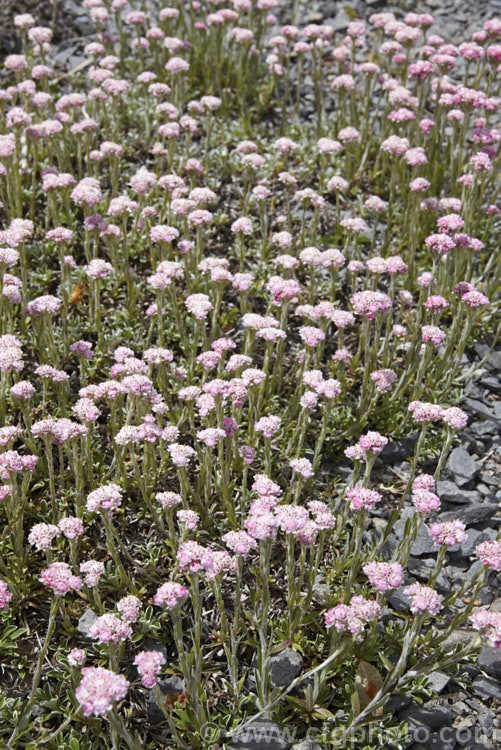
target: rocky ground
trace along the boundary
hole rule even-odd
[[[501,351],[491,352],[487,343],[478,343],[465,359],[465,399],[461,406],[470,416],[469,426],[461,433],[462,444],[453,450],[438,487],[442,508],[437,521],[458,518],[466,523],[469,533],[467,542],[452,549],[447,565],[437,582],[438,589],[444,594],[471,574],[470,558],[477,544],[496,537],[501,522],[499,481],[501,461]],[[421,707],[404,697],[394,697],[392,707],[399,718],[408,720],[414,736],[406,745],[412,750],[493,750],[501,747],[501,652],[484,647],[476,664],[469,665],[464,672],[465,681],[457,682],[442,673],[432,674],[432,684],[439,697]],[[475,0],[471,4],[461,0],[400,0],[394,4],[380,0],[352,0],[349,4],[332,0],[302,0],[295,23],[327,23],[342,32],[355,15],[362,18],[379,11],[392,11],[399,16],[405,11],[431,12],[437,21],[433,29],[449,42],[459,44],[488,19],[501,14],[501,0]],[[53,61],[59,69],[70,70],[84,62],[83,47],[91,39],[94,32],[85,10],[76,0],[60,0],[58,6]],[[0,4],[0,56],[20,50],[20,40],[12,24],[13,14],[31,12],[40,24],[49,24],[52,17],[52,4],[47,0],[3,0]],[[380,465],[380,477],[383,485],[405,478],[413,441],[408,439],[388,446]],[[433,563],[434,543],[424,531],[412,548],[409,568],[414,580],[426,581]],[[244,750],[285,750],[291,746],[290,735],[267,733],[273,725],[265,722],[261,739],[255,734],[232,746]],[[301,671],[297,652],[285,650],[278,657],[271,674],[278,685],[288,685]],[[500,576],[492,573],[478,603],[501,609]],[[280,22],[290,21],[291,0],[280,0]],[[312,741],[294,744],[294,750],[318,750],[321,746]],[[154,723],[162,716],[151,698],[149,720]],[[473,636],[467,630],[454,633],[455,642],[465,642]],[[388,541],[388,553],[403,530],[403,522],[396,525],[395,536]],[[162,686],[165,693],[173,693],[180,688],[168,679]],[[395,596],[390,599],[391,606],[398,611],[400,603]],[[335,468],[346,475],[352,470],[348,465]],[[81,620],[80,629],[84,635],[90,624]]]

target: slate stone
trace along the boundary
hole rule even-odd
[[[432,732],[426,739],[425,743],[419,742],[419,733],[417,734],[418,742],[411,746],[411,750],[454,750],[457,746],[454,736],[455,732],[451,726],[446,728],[448,731]]]
[[[482,503],[484,504],[476,504],[472,507],[468,506],[464,506],[454,511],[441,514],[440,517],[440,522],[444,521],[458,519],[465,523],[467,527],[489,521],[495,522],[495,518],[497,511],[497,507],[494,505]]]
[[[462,405],[462,408],[469,413],[481,415],[489,419],[494,419],[494,414],[493,409],[482,401],[475,399],[469,397],[465,399]]]
[[[448,480],[443,481],[440,479],[437,483],[437,494],[443,502],[458,504],[468,504],[474,502],[478,502],[479,496],[477,491],[469,491],[461,489],[453,482]]]
[[[77,628],[79,633],[85,638],[90,638],[89,631],[92,626],[98,618],[97,614],[88,608],[80,618],[79,617]]]
[[[482,649],[478,657],[477,662],[479,668],[491,676],[500,679],[501,677],[501,654],[498,650],[488,647]]]
[[[231,742],[228,746],[229,750],[289,750],[291,746],[286,730],[278,724],[268,719],[258,719],[245,727]]]
[[[385,713],[393,714],[398,712],[409,706],[412,702],[412,698],[408,695],[392,695],[386,703],[385,706]]]
[[[303,658],[299,653],[290,648],[286,648],[278,654],[271,657],[269,663],[270,679],[273,687],[286,687],[290,685],[294,679],[300,675],[303,667]]]
[[[163,697],[164,698],[170,695],[184,691],[184,683],[181,678],[174,676],[163,680],[159,680],[157,684]],[[158,724],[166,720],[162,710],[159,706],[156,697],[156,693],[155,689],[150,689],[148,699],[148,719],[151,724]]]
[[[291,750],[322,750],[322,747],[315,741],[311,739],[308,739],[301,742],[297,743],[292,746]]]
[[[345,10],[341,9],[336,15],[332,23],[334,30],[339,32],[344,31],[347,29],[351,19],[348,15]]]
[[[454,559],[469,558],[474,554],[477,545],[485,541],[494,540],[497,534],[496,530],[490,528],[481,531],[474,529],[467,529],[467,540],[463,543],[455,546],[449,553]]]
[[[434,671],[428,675],[428,687],[432,688],[438,695],[442,692],[449,683],[451,679],[451,677],[445,673],[440,671]]]
[[[447,469],[452,472],[456,483],[460,488],[472,481],[481,470],[480,466],[463,447],[458,447],[453,450],[450,455],[447,464]]]
[[[393,465],[399,461],[403,461],[412,456],[416,444],[418,439],[418,433],[416,432],[400,440],[390,441],[385,445],[380,455],[380,457],[384,464],[389,465]]]
[[[409,598],[403,594],[403,590],[396,590],[388,597],[388,602],[392,608],[396,611],[402,611],[409,610],[409,606],[410,602]]]
[[[414,559],[411,557],[407,566],[410,573],[418,579],[421,583],[426,583],[434,567],[435,561],[434,559]],[[451,589],[451,585],[449,581],[446,577],[443,571],[441,571],[436,580],[434,586],[440,593],[449,593]]]
[[[501,370],[501,350],[498,350],[491,353],[486,361],[485,366],[489,369],[499,373]]]
[[[492,698],[501,699],[501,686],[500,681],[481,675],[474,679],[472,686],[472,691],[482,699],[488,699]]]
[[[411,549],[411,555],[416,556],[429,555],[437,552],[437,547],[424,526],[422,526],[419,530],[413,543]]]
[[[480,382],[483,386],[487,388],[491,391],[497,393],[501,393],[501,382],[498,378],[491,376],[481,378]]]
[[[476,421],[471,424],[468,429],[473,433],[478,436],[493,435],[498,432],[498,426],[494,420],[487,419],[482,421]]]
[[[452,718],[452,712],[450,707],[444,704],[432,705],[428,703],[421,706],[413,702],[413,704],[399,712],[398,716],[401,721],[406,720],[409,724],[409,729],[413,732],[413,728],[424,727],[433,732],[437,731],[443,727],[450,725]]]
[[[303,658],[299,653],[290,648],[287,648],[278,654],[269,658],[269,673],[271,686],[275,688],[280,688],[289,686],[295,678],[299,676],[303,667]],[[256,692],[256,683],[252,672],[245,682],[247,687],[251,692]],[[257,667],[257,655],[252,660],[252,667]]]

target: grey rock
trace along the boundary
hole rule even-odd
[[[501,393],[501,382],[497,377],[488,376],[480,380],[481,385],[496,393]]]
[[[391,714],[396,713],[407,707],[412,703],[412,698],[408,695],[392,695],[386,703],[385,706],[385,711]]]
[[[307,19],[308,23],[322,23],[324,16],[321,12],[315,11],[310,11],[312,12],[308,13]]]
[[[453,450],[450,455],[447,464],[447,469],[452,472],[456,483],[460,488],[472,481],[479,472],[481,468],[480,466],[463,447],[458,447]]]
[[[477,663],[480,669],[486,672],[491,676],[498,679],[501,678],[501,655],[498,650],[487,647],[482,649],[478,657]]]
[[[341,9],[336,15],[332,23],[334,30],[339,32],[344,31],[347,29],[351,19],[348,15],[345,10]]]
[[[438,732],[432,732],[427,738],[424,744],[418,741],[413,745],[411,746],[411,750],[453,750],[458,746],[454,738],[454,729],[450,726],[449,726]]]
[[[416,432],[400,440],[392,441],[388,442],[384,447],[380,455],[381,460],[388,465],[392,465],[400,461],[404,461],[412,455],[418,438],[418,433]]]
[[[288,735],[285,729],[278,724],[268,719],[259,719],[246,726],[232,741],[228,746],[229,750],[289,750],[291,746]]]
[[[471,398],[466,398],[462,405],[462,406],[466,412],[484,416],[489,419],[494,419],[494,414],[492,409],[487,405],[483,402],[479,400]]]
[[[471,529],[467,530],[467,540],[463,543],[454,547],[450,553],[455,559],[466,558],[473,555],[477,545],[485,541],[494,540],[496,537],[496,531],[490,528],[482,531],[479,531],[475,529]]]
[[[501,402],[497,400],[494,404],[494,416],[497,421],[501,420]]]
[[[303,667],[303,660],[302,655],[290,648],[286,648],[278,654],[272,657],[269,664],[270,678],[273,687],[285,687],[290,685],[294,679],[300,675]]]
[[[402,590],[396,590],[388,597],[388,602],[392,608],[396,611],[404,611],[409,609],[410,602],[409,597],[405,596]]]
[[[437,548],[432,538],[424,526],[422,526],[419,530],[413,543],[411,549],[411,555],[414,556],[428,555],[436,552]]]
[[[427,558],[428,559],[412,559],[412,556],[407,566],[410,573],[422,582],[426,582],[434,568],[435,560]],[[446,577],[443,571],[441,571],[436,580],[434,586],[441,593],[449,593],[451,589],[451,585],[449,581]]]
[[[469,430],[478,436],[492,435],[497,433],[498,429],[495,421],[487,419],[487,420],[473,422],[469,427]]]
[[[400,720],[406,720],[409,724],[410,730],[423,726],[432,731],[436,731],[451,724],[452,719],[452,712],[450,706],[441,704],[435,705],[428,703],[421,706],[414,704],[399,712],[398,716]]]
[[[461,628],[457,628],[445,639],[441,645],[443,648],[448,650],[453,648],[460,644],[466,644],[470,642],[475,636],[473,631]]]
[[[439,480],[437,483],[437,493],[441,500],[448,503],[459,504],[468,504],[474,502],[478,502],[479,496],[477,491],[469,491],[460,489],[454,482],[447,480],[443,481]]]
[[[477,724],[487,731],[492,731],[493,727],[493,718],[492,713],[488,710],[484,710],[477,714]]]
[[[437,694],[441,693],[450,682],[450,676],[443,672],[439,671],[434,671],[428,675],[428,687],[434,690]]]
[[[311,739],[308,739],[301,742],[297,743],[292,746],[291,750],[322,750],[322,747],[315,741]]]
[[[487,368],[495,372],[499,373],[501,370],[501,350],[498,350],[491,353],[485,364]]]
[[[164,699],[169,695],[173,695],[184,690],[184,683],[182,679],[174,676],[164,680],[159,680],[157,684],[161,694]],[[151,724],[158,724],[165,721],[165,717],[157,701],[155,689],[150,689],[148,699],[148,719]]]
[[[499,479],[483,471],[480,475],[480,479],[487,485],[491,486],[492,487],[497,487],[499,484]]]
[[[295,678],[299,676],[303,667],[303,658],[299,653],[290,648],[287,648],[278,654],[269,658],[269,672],[271,685],[275,688],[279,688],[289,686]],[[256,684],[253,676],[249,676],[246,682],[247,688],[252,691],[256,691]],[[253,667],[257,667],[257,656],[255,656],[252,662]]]
[[[87,609],[81,617],[79,618],[77,628],[79,633],[85,638],[90,638],[89,633],[90,628],[92,627],[98,618],[98,616],[91,609]]]
[[[472,689],[474,693],[483,699],[488,699],[492,698],[501,699],[501,685],[498,680],[480,675],[473,680]]]
[[[493,504],[477,504],[472,507],[463,506],[452,512],[442,513],[439,520],[444,521],[458,519],[465,523],[467,527],[489,521],[495,524],[496,520],[495,518],[497,511],[497,507]]]

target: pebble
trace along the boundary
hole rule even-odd
[[[500,679],[501,677],[501,653],[497,650],[487,647],[482,649],[478,657],[478,661],[477,662],[480,669],[486,672],[491,676]]]
[[[184,683],[181,678],[174,676],[163,680],[159,680],[157,684],[164,699],[169,695],[173,695],[184,691]],[[163,712],[157,702],[155,689],[150,689],[148,697],[148,719],[151,724],[158,724],[166,720]]]
[[[458,486],[462,487],[466,485],[474,479],[481,469],[480,465],[471,457],[464,447],[458,447],[453,450],[450,455],[447,464],[447,468],[454,476],[455,481]]]
[[[279,724],[267,719],[258,719],[245,727],[233,741],[228,746],[228,750],[288,750],[292,747],[288,737],[288,733]]]
[[[473,692],[481,698],[486,699],[495,698],[499,700],[501,699],[501,685],[498,680],[493,679],[489,677],[479,676],[474,679],[472,686]]]
[[[77,628],[79,633],[85,638],[90,638],[89,631],[92,626],[96,621],[98,617],[91,609],[87,609],[81,617],[79,618]]]

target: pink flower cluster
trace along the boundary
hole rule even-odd
[[[165,658],[162,652],[158,651],[141,651],[135,656],[134,663],[138,670],[141,680],[142,685],[148,688],[152,688],[156,683],[157,678],[162,666],[165,662]]]
[[[349,605],[345,604],[340,604],[324,613],[326,628],[334,627],[339,632],[348,632],[354,637],[355,641],[360,642],[363,640],[363,631],[366,624],[372,620],[376,619],[382,610],[380,606],[375,600],[367,600],[362,596],[353,596]]]
[[[87,667],[82,670],[82,679],[77,689],[75,694],[78,701],[83,708],[85,716],[100,716],[113,708],[113,702],[122,700],[127,694],[129,683],[124,676],[115,673],[102,667]]]

